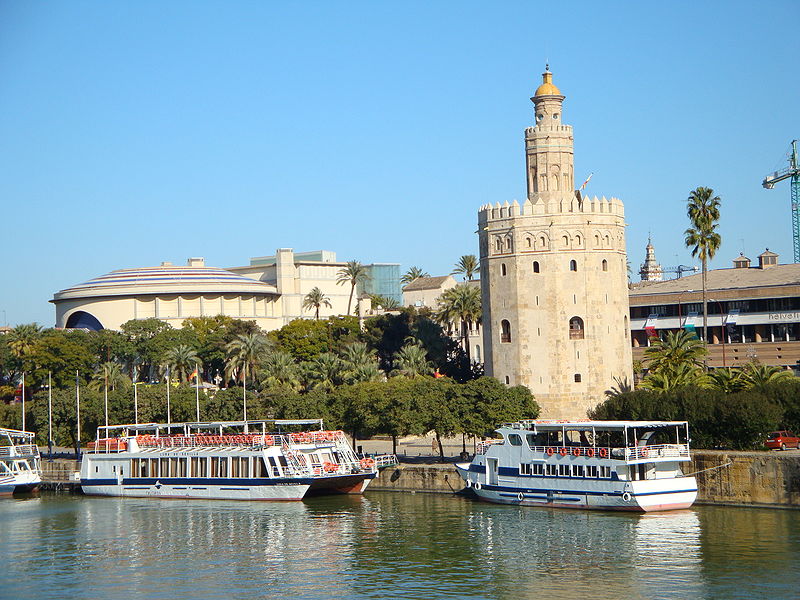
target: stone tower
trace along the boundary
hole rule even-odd
[[[656,261],[654,249],[650,238],[648,239],[648,243],[646,247],[646,255],[645,262],[641,265],[640,270],[641,281],[662,281],[663,277],[663,273],[662,266]]]
[[[522,384],[530,388],[542,408],[542,416],[552,418],[586,418],[586,412],[604,399],[604,391],[615,385],[615,378],[632,380],[632,364],[628,317],[629,312],[623,202],[615,198],[585,198],[574,188],[572,127],[562,123],[562,105],[564,97],[552,81],[552,73],[547,69],[533,99],[536,125],[525,130],[528,197],[521,206],[517,201],[482,206],[478,216],[486,373],[510,385]]]

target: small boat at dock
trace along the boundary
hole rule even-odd
[[[34,442],[35,433],[5,428],[0,428],[0,496],[9,496],[16,492],[31,492],[36,491],[41,483],[41,459],[38,447]]]
[[[98,428],[97,440],[89,445],[82,458],[80,480],[84,493],[90,495],[137,497],[230,499],[246,500],[300,500],[309,495],[362,493],[377,475],[379,468],[397,463],[395,456],[358,457],[342,431],[324,430],[320,419],[309,420],[290,420],[118,425]]]
[[[525,420],[500,426],[496,431],[501,437],[479,443],[473,462],[456,464],[459,474],[480,499],[490,502],[530,506],[637,511],[646,512],[689,508],[697,498],[696,478],[684,474],[681,465],[690,461],[688,424],[684,421],[589,421]]]

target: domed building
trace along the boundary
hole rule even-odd
[[[220,268],[206,267],[202,258],[190,258],[186,266],[175,266],[170,263],[155,267],[116,270],[83,283],[57,292],[52,300],[56,308],[56,328],[116,329],[129,320],[155,317],[179,328],[184,319],[191,317],[223,315],[238,319],[254,320],[264,330],[276,329],[283,324],[281,312],[276,306],[279,294],[276,286]]]

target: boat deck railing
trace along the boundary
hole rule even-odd
[[[26,445],[4,446],[0,448],[0,457],[25,457],[36,456],[39,454],[37,445],[24,444]]]
[[[580,456],[606,458],[629,461],[636,461],[660,459],[690,459],[689,444],[661,444],[657,445],[636,446],[623,448],[616,448],[600,446],[530,446],[531,451],[555,457]],[[504,443],[501,439],[482,440],[477,446],[475,454],[484,455],[492,445]]]
[[[102,438],[87,445],[87,452],[119,452],[126,451],[130,448],[129,439],[135,441],[139,448],[146,449],[201,448],[209,447],[222,448],[257,448],[273,446],[280,446],[289,447],[306,444],[323,445],[327,444],[336,445],[347,442],[343,431],[314,431],[312,432],[277,434],[251,434],[217,435],[207,434],[159,436],[151,435],[139,435],[128,438]]]

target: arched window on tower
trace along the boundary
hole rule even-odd
[[[573,340],[577,340],[584,339],[584,322],[579,316],[575,316],[570,319],[569,324],[569,337]]]
[[[496,251],[501,252],[502,250],[502,240],[498,239],[496,241]]]
[[[608,271],[608,261],[605,259],[603,259],[601,265],[602,263],[602,271]]]
[[[538,261],[533,261],[533,272],[535,273],[539,273],[540,271],[540,266]]]
[[[512,243],[511,238],[507,238],[505,244],[506,250],[510,251],[512,247]]]
[[[574,260],[570,260],[569,267],[570,271],[576,272],[577,270],[577,264],[576,260],[572,259]]]
[[[501,276],[506,276],[507,272],[506,266],[505,263],[501,263]]]
[[[511,329],[509,321],[505,319],[501,321],[501,340],[500,338],[501,343],[511,343]]]
[[[569,240],[568,236],[564,235],[563,237],[562,235],[562,243],[564,248],[570,247],[569,246]]]

